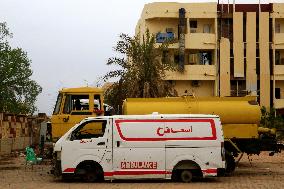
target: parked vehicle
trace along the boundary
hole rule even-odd
[[[62,175],[64,178],[70,176],[78,176],[83,178],[87,181],[94,181],[98,179],[112,180],[115,179],[169,179],[180,180],[184,182],[190,182],[193,177],[205,177],[216,176],[225,169],[225,157],[223,133],[220,118],[214,115],[191,114],[171,115],[151,114],[153,115],[136,115],[128,116],[122,115],[93,117],[85,119],[73,127],[56,142],[54,149],[55,160],[54,173],[58,176]]]
[[[272,155],[284,149],[284,146],[276,140],[276,133],[275,129],[263,128],[259,125],[261,114],[260,107],[257,102],[257,98],[253,96],[239,97],[202,97],[185,96],[181,97],[151,98],[129,98],[124,101],[122,109],[122,115],[141,115],[150,114],[153,112],[158,112],[162,114],[212,114],[220,116],[224,133],[226,156],[226,172],[230,173],[234,171],[236,166],[235,158],[245,153],[250,154],[258,154],[264,151],[269,151]],[[111,109],[104,105],[103,90],[99,88],[81,87],[79,88],[70,88],[59,91],[58,99],[51,120],[52,139],[55,142],[74,125],[87,117],[93,116],[110,115]],[[78,110],[75,103],[78,98],[80,102],[78,105],[85,107]],[[95,109],[95,104],[99,104],[99,110]]]

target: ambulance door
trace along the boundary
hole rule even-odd
[[[112,168],[111,153],[112,155],[112,144],[111,140],[112,132],[112,128],[108,119],[104,120],[97,119],[99,120],[93,120],[87,121],[83,123],[74,130],[71,135],[70,140],[68,140],[63,143],[62,150],[63,170],[70,168],[75,168],[74,163],[84,160],[92,160],[100,163],[103,162],[102,167],[106,170],[111,170]]]
[[[113,177],[117,179],[134,179],[165,178],[165,143],[162,136],[157,136],[157,130],[164,130],[164,122],[155,122],[147,120],[116,120],[113,124]]]

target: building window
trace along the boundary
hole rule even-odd
[[[196,53],[192,54],[189,54],[189,62],[188,60],[189,64],[194,65],[192,64],[197,64],[198,60],[198,54]]]
[[[166,33],[174,33],[173,28],[166,28]]]
[[[210,52],[202,51],[204,52],[193,53],[189,53],[188,58],[188,64],[195,65],[193,64],[200,65],[212,65],[212,53]]]
[[[280,99],[281,97],[280,92],[280,88],[275,88],[275,97],[276,99]]]
[[[190,28],[197,28],[197,21],[195,20],[191,20],[190,23]]]
[[[280,59],[281,58],[280,53],[279,51],[275,51],[275,63],[276,65],[280,65],[281,64]]]
[[[170,56],[169,51],[163,51],[162,54],[162,61],[161,59],[162,63],[166,63],[170,62]]]
[[[196,33],[197,27],[197,21],[195,20],[191,20],[189,26],[190,24],[190,32],[192,33]]]
[[[175,64],[179,64],[179,59],[180,59],[178,54],[175,54],[174,57],[174,62]]]
[[[203,28],[203,33],[211,33],[211,25],[209,24],[205,24]]]
[[[284,52],[283,51],[279,52],[281,51],[275,51],[275,64],[278,65],[284,65]]]
[[[200,64],[203,65],[211,65],[212,57],[212,56],[211,52],[203,52],[201,53],[200,54],[200,58],[201,56],[200,60]]]
[[[258,58],[256,58],[256,74],[259,75],[260,73],[260,59]]]
[[[280,23],[275,23],[275,33],[281,33],[280,28],[281,28]]]

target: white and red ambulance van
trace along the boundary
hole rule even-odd
[[[179,180],[185,182],[190,182],[193,177],[202,177],[217,176],[218,171],[224,170],[225,166],[224,140],[221,123],[219,117],[214,115],[188,114],[173,114],[169,115],[155,114],[150,115],[125,115],[107,116],[87,118],[82,121],[71,129],[56,142],[54,149],[54,154],[56,159],[54,169],[55,175],[70,176],[79,176],[89,181],[94,181],[98,179],[112,180],[115,179],[170,179]]]

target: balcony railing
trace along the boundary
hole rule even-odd
[[[216,66],[214,65],[185,65],[184,67],[184,71],[185,72],[181,73],[177,71],[176,72],[168,71],[166,74],[165,80],[215,80],[216,78]]]
[[[275,48],[278,49],[283,49],[284,47],[284,33],[276,33],[275,36]]]
[[[188,33],[190,34],[186,34],[185,38],[186,44],[186,48],[193,49],[215,49],[216,47],[216,35],[212,33]]]
[[[284,108],[284,99],[275,99],[274,105],[276,109],[280,109]]]

